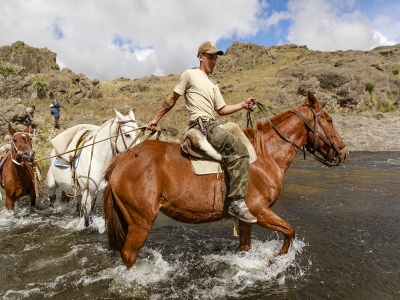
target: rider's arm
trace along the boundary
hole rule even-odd
[[[226,105],[219,109],[217,112],[220,116],[228,115],[238,111],[242,109],[247,109],[245,110],[252,109],[253,109],[255,102],[255,98],[251,97],[242,102],[235,104]]]
[[[147,128],[152,131],[156,130],[156,127],[159,121],[167,112],[171,110],[181,95],[180,95],[174,91],[165,99],[165,100],[156,115],[153,120],[149,122]]]

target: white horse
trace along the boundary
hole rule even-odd
[[[56,155],[56,150],[52,149],[50,165],[46,180],[51,206],[56,199],[56,191],[59,186],[68,196],[78,195],[77,200],[83,210],[85,219],[85,227],[88,227],[91,221],[90,214],[96,199],[103,191],[106,185],[106,182],[103,177],[103,173],[109,161],[117,154],[139,143],[140,139],[135,140],[138,127],[132,109],[127,117],[115,110],[116,116],[114,119],[110,119],[101,126],[94,130],[92,130],[81,146],[77,146],[81,152],[72,166],[59,164],[56,162],[63,159]],[[97,128],[92,126],[91,128]]]

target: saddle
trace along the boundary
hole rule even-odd
[[[8,149],[3,151],[0,154],[0,179],[2,183],[2,172],[4,164],[8,157],[10,153],[10,152]]]
[[[185,134],[181,142],[181,151],[187,155],[191,162],[194,173],[198,175],[217,173],[222,173],[222,168],[221,164],[222,156],[218,151],[214,149],[200,130],[191,127]],[[245,144],[248,149],[250,156],[250,163],[254,162],[257,157],[254,149],[250,142],[237,124],[233,122],[229,122],[219,126],[222,127],[239,139]]]
[[[50,141],[53,147],[60,156],[67,161],[69,162],[77,155],[74,152],[81,140],[89,134],[98,129],[99,127],[94,125],[88,124],[79,124],[81,125],[76,125],[62,132],[55,137]]]

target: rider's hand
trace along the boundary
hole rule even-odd
[[[153,120],[149,122],[147,126],[147,130],[148,129],[153,132],[157,130],[157,126],[158,122],[154,120]]]
[[[247,99],[243,102],[242,107],[247,110],[253,110],[253,108],[255,104],[255,98],[251,97]]]

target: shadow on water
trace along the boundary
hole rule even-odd
[[[108,251],[101,203],[97,203],[94,211],[93,226],[84,230],[83,220],[76,217],[75,208],[70,204],[56,202],[56,208],[30,213],[28,200],[20,199],[14,212],[9,212],[2,206],[0,210],[0,296],[5,299],[228,299],[397,299],[400,294],[398,283],[400,276],[399,260],[397,256],[400,242],[400,220],[398,195],[400,191],[400,153],[359,153],[352,153],[346,167],[328,168],[310,159],[303,161],[299,155],[285,175],[282,195],[273,208],[275,212],[295,227],[297,236],[288,255],[276,258],[283,240],[281,235],[254,225],[252,247],[249,253],[237,253],[238,239],[232,236],[233,221],[225,220],[209,224],[191,225],[176,222],[163,215],[159,216],[135,266],[127,271],[119,256]]]

